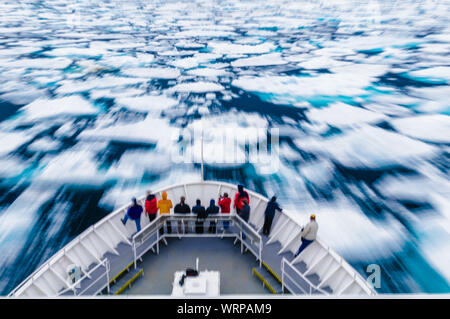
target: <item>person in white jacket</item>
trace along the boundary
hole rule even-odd
[[[313,213],[310,218],[310,222],[302,229],[301,234],[302,243],[299,248],[295,256],[296,257],[308,246],[316,239],[318,230],[318,225],[315,219],[315,215]]]

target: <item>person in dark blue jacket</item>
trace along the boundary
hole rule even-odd
[[[138,233],[141,229],[140,222],[140,218],[143,211],[143,208],[137,202],[136,198],[132,197],[132,204],[128,209],[127,213],[125,215],[124,219],[121,219],[122,223],[125,225],[128,219],[134,220],[136,224],[137,230]]]
[[[181,196],[180,201],[180,203],[175,206],[174,211],[175,214],[190,214],[191,212],[190,206],[189,205],[185,203],[185,197],[183,196]],[[179,220],[178,225],[178,231],[181,235],[182,231],[182,224]],[[188,233],[189,231],[189,226],[187,221],[185,224],[185,233]]]
[[[279,205],[276,201],[276,196],[273,196],[269,202],[267,204],[265,211],[265,219],[263,229],[263,234],[267,236],[269,236],[272,223],[273,219],[275,215],[275,210],[277,210],[281,212],[282,210]]]
[[[217,215],[219,212],[219,207],[215,205],[215,201],[216,200],[212,199],[210,201],[210,206],[206,209],[206,213],[208,217],[211,215]],[[216,222],[211,220],[208,230],[209,233],[215,233],[216,231]]]
[[[196,228],[196,233],[203,233],[204,231],[203,224],[204,226],[204,220],[205,220],[207,216],[205,208],[201,205],[201,203],[200,199],[198,199],[196,200],[196,204],[192,209],[192,213],[196,214],[197,215]]]

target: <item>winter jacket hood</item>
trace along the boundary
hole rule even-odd
[[[215,201],[216,200],[212,199],[211,198],[210,205],[207,209],[206,211],[207,215],[214,214],[218,214],[219,212],[219,207],[215,205]]]
[[[162,194],[162,199],[158,201],[157,206],[159,208],[160,212],[160,214],[168,214],[170,213],[170,209],[173,207],[172,203],[170,199],[167,199],[167,195],[166,191],[163,191]]]

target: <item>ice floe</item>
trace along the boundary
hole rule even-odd
[[[52,139],[48,137],[44,137],[35,141],[29,145],[27,147],[28,150],[39,152],[45,152],[57,150],[61,145],[59,141]]]
[[[154,56],[152,55],[139,55],[136,57],[124,54],[122,55],[106,56],[101,59],[98,63],[103,64],[114,67],[133,66],[137,66],[141,64],[144,64],[149,63],[154,61]]]
[[[16,176],[17,176],[27,169],[29,164],[15,157],[10,156],[8,157],[4,157],[0,158],[0,177],[5,178],[10,178]],[[0,149],[0,151],[0,157],[2,154]],[[0,134],[1,138],[2,134]]]
[[[450,143],[450,116],[439,114],[434,114],[430,115],[418,115],[410,117],[394,119],[389,122],[396,130],[405,135],[425,141],[441,143]]]
[[[387,118],[385,115],[367,110],[363,108],[353,106],[343,103],[334,103],[327,107],[316,109],[313,108],[308,110],[306,114],[309,119],[314,122],[323,122],[337,127],[348,126],[357,126],[364,125],[364,123],[374,123],[379,122]]]
[[[450,96],[450,86],[436,86],[434,87],[427,87],[413,88],[409,88],[410,92],[416,96],[420,97],[424,100],[415,108],[423,112],[434,113],[441,113],[445,114],[450,115],[450,102],[449,104]]]
[[[228,72],[224,70],[220,69],[208,68],[199,68],[191,70],[190,70],[186,73],[188,74],[205,77],[215,77],[222,76],[228,74]]]
[[[86,128],[79,136],[80,139],[89,140],[109,140],[140,142],[153,144],[160,143],[163,150],[164,146],[168,146],[172,135],[176,135],[179,129],[170,125],[167,120],[148,115],[144,120],[140,120],[128,122],[113,123],[106,121],[101,121],[95,128]]]
[[[152,67],[150,68],[130,68],[120,71],[124,74],[130,76],[145,78],[146,77],[150,78],[165,79],[175,79],[179,77],[181,73],[178,69],[174,68]]]
[[[174,60],[171,64],[172,65],[182,69],[189,69],[196,68],[199,64],[198,60],[196,58],[192,58],[186,58]]]
[[[392,217],[388,217],[386,221],[381,221],[370,219],[356,207],[352,206],[347,202],[336,202],[332,205],[320,204],[313,205],[303,210],[305,212],[291,216],[300,224],[305,225],[308,221],[310,212],[314,212],[317,221],[319,225],[318,237],[326,243],[330,243],[331,247],[348,260],[371,260],[381,258],[387,258],[395,252],[400,252],[405,241],[407,240],[406,231],[402,225]]]
[[[197,120],[188,125],[185,129],[180,132],[183,136],[187,134],[187,140],[184,140],[185,153],[176,155],[180,162],[201,162],[201,137],[203,133],[204,161],[209,165],[223,167],[242,166],[247,159],[244,147],[247,142],[251,149],[249,157],[251,160],[255,161],[261,157],[263,145],[267,140],[267,121],[263,118],[257,115],[242,117],[242,113],[236,112],[226,115],[218,115],[208,116],[207,121],[203,119]],[[260,142],[261,151],[256,153],[256,143]]]
[[[53,49],[50,51],[46,52],[47,55],[52,56],[56,56],[77,57],[95,57],[105,55],[106,51],[102,49],[87,48],[67,47],[60,47],[62,48],[57,48]]]
[[[88,91],[95,88],[107,88],[123,86],[130,85],[134,85],[148,81],[148,79],[142,78],[133,78],[123,77],[109,76],[105,76],[101,78],[96,78],[88,80],[83,81],[77,80],[64,80],[59,82],[60,86],[56,90],[57,93],[63,94],[67,94]]]
[[[208,43],[208,48],[212,48],[213,52],[223,54],[255,54],[268,53],[276,48],[273,43],[267,42],[262,43],[264,44],[252,45],[236,44],[228,42],[216,42],[212,41]]]
[[[271,54],[261,55],[253,57],[248,58],[238,59],[230,63],[234,67],[242,67],[263,66],[278,65],[282,65],[287,63],[287,61],[283,60],[280,53],[273,53]]]
[[[385,66],[361,64],[342,66],[331,68],[331,70],[337,74],[321,74],[314,76],[242,76],[232,81],[232,85],[247,91],[266,94],[262,97],[270,99],[273,103],[279,101],[285,103],[289,101],[294,104],[300,100],[317,96],[349,96],[356,97],[367,93],[365,89],[375,80],[377,76],[384,74],[386,70]]]
[[[42,167],[40,168],[39,173],[36,177],[36,180],[43,182],[50,182],[54,184],[69,184],[101,185],[110,179],[117,177],[110,173],[100,171],[98,164],[95,158],[96,154],[94,146],[92,150],[86,149],[82,150],[78,149],[72,149],[51,157],[47,157],[41,164]]]
[[[444,66],[439,66],[437,67],[425,68],[425,69],[413,71],[409,72],[409,75],[414,77],[423,78],[439,79],[447,81],[450,81],[450,67]]]
[[[219,84],[211,82],[197,81],[199,82],[184,83],[178,84],[168,90],[178,92],[199,93],[213,92],[225,90],[223,86]]]
[[[162,95],[146,95],[142,96],[128,97],[123,97],[116,99],[116,104],[126,107],[128,109],[143,112],[159,112],[166,109],[178,104],[178,101],[172,98]]]
[[[316,138],[300,138],[295,140],[296,145],[303,150],[326,155],[348,167],[371,168],[382,168],[394,165],[412,165],[419,160],[425,158],[429,158],[439,153],[439,149],[434,146],[410,138],[397,133],[391,132],[377,127],[365,126],[360,128],[349,131],[341,135],[320,140]]]
[[[2,143],[0,143],[0,156],[6,155],[7,154],[15,150],[22,145],[29,141],[33,136],[31,136],[26,132],[21,131],[17,132],[1,132],[0,130],[0,141],[2,141]]]
[[[77,95],[70,96],[53,99],[38,99],[22,108],[25,115],[26,120],[38,120],[51,117],[66,116],[91,115],[97,114],[99,110],[88,101],[82,97]]]
[[[0,94],[0,100],[4,100],[17,105],[24,105],[33,102],[35,99],[45,97],[48,95],[46,90],[27,85],[20,85],[13,90],[3,94]]]
[[[57,57],[55,58],[45,58],[27,59],[23,59],[13,60],[7,61],[5,65],[8,67],[20,68],[21,67],[25,68],[42,69],[64,69],[68,67],[72,63],[72,59],[61,57]]]
[[[331,67],[343,66],[351,64],[349,63],[351,62],[339,61],[334,59],[327,56],[316,56],[312,57],[308,56],[303,56],[299,55],[301,56],[292,56],[288,59],[291,61],[303,61],[297,64],[299,66],[306,69],[323,69],[321,68],[327,69]]]

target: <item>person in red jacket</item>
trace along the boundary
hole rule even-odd
[[[250,202],[248,193],[244,190],[244,189],[243,185],[238,185],[238,193],[236,193],[234,201],[234,206],[232,207],[236,208],[236,211],[239,216],[241,211],[244,205],[243,204],[243,199],[247,199],[249,205]]]
[[[228,196],[228,193],[224,193],[224,195],[219,197],[218,204],[220,206],[222,215],[223,214],[229,214],[230,212],[231,200]],[[224,221],[223,223],[223,227],[224,229],[228,229],[229,227],[229,221]]]
[[[145,212],[148,217],[149,217],[150,223],[156,218],[157,214],[156,214],[158,210],[157,205],[157,200],[156,196],[149,191],[147,191],[147,196],[145,202]]]

